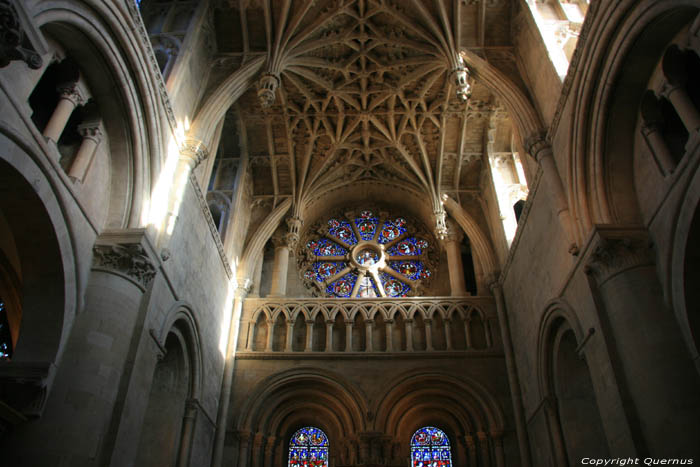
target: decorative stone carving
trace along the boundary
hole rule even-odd
[[[592,275],[601,284],[606,281],[614,275],[627,269],[651,264],[653,263],[650,251],[650,244],[647,238],[640,237],[628,237],[624,238],[602,238],[589,257],[585,270],[586,274]]]
[[[33,50],[27,47],[28,43],[25,39],[25,34],[20,23],[17,12],[12,4],[10,0],[0,0],[0,69],[8,66],[11,61],[18,60],[24,61],[31,69],[39,69],[42,65],[42,58]]]
[[[138,244],[107,244],[94,246],[94,264],[97,268],[110,270],[118,272],[127,276],[139,283],[145,288],[149,286],[156,274],[156,268],[143,247]]]
[[[278,75],[271,73],[264,73],[259,82],[258,97],[263,108],[267,108],[273,105],[275,100],[275,95],[280,83],[280,79]]]
[[[186,139],[180,146],[180,157],[191,165],[191,169],[193,170],[204,160],[209,156],[209,152],[205,145],[200,141],[192,139]]]
[[[435,216],[436,228],[435,227],[436,236],[441,239],[444,239],[448,232],[446,221],[446,212],[442,209],[438,209],[433,212],[434,216]]]
[[[551,146],[546,137],[545,133],[535,133],[527,138],[524,143],[525,148],[528,153],[539,162],[540,154],[544,151],[548,149],[551,154]]]

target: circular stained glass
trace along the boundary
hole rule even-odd
[[[320,275],[324,277],[327,277],[335,274],[338,272],[336,267],[335,264],[331,263],[323,263],[319,266],[318,270]]]
[[[415,245],[407,241],[403,241],[398,244],[398,249],[402,255],[413,255],[415,254],[417,250]]]
[[[307,254],[299,256],[301,262],[305,258],[312,258],[314,262],[310,270],[303,273],[304,281],[323,295],[342,298],[403,297],[416,293],[416,286],[423,285],[431,275],[424,262],[428,254],[428,241],[416,236],[416,230],[406,218],[377,216],[377,210],[360,209],[346,211],[353,214],[338,215],[326,221],[329,228],[316,230],[325,232],[320,236],[306,239]]]
[[[367,248],[362,250],[358,253],[356,257],[356,261],[361,265],[366,266],[371,266],[375,264],[379,261],[379,254],[371,248]]]

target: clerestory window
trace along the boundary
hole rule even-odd
[[[298,430],[292,437],[289,444],[288,467],[328,467],[328,458],[329,444],[327,436],[321,429],[314,427],[305,427]]]

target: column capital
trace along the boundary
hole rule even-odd
[[[246,278],[240,283],[238,285],[235,290],[235,297],[242,298],[246,297],[250,291],[253,285],[252,280]]]
[[[546,133],[542,132],[537,132],[532,134],[524,141],[524,145],[527,152],[539,163],[541,158],[552,154],[552,148],[550,143],[546,137]]]
[[[453,221],[449,219],[446,223],[446,229],[444,234],[442,238],[444,243],[448,243],[452,242],[459,243],[463,240],[464,234],[460,226]]]
[[[306,319],[308,320],[305,320],[305,322],[307,326],[309,325],[313,325],[315,321],[310,319]]]
[[[328,320],[325,320],[325,323],[329,325],[331,325],[335,324],[335,320],[330,319],[326,319]]]
[[[180,154],[180,158],[190,165],[193,171],[201,162],[207,158],[210,153],[202,141],[192,138],[188,138],[181,143],[179,148]]]
[[[101,120],[91,120],[79,124],[77,128],[78,132],[83,138],[92,140],[99,144],[102,138],[103,134],[103,129]]]
[[[135,229],[126,231],[105,231],[97,240],[93,249],[93,267],[97,269],[113,271],[123,275],[135,282],[145,290],[153,280],[157,272],[154,250],[143,229]]]
[[[625,228],[619,229],[603,228],[599,226],[595,233],[594,244],[585,267],[586,274],[593,276],[600,285],[618,273],[631,268],[653,264],[653,259],[651,253],[651,242],[646,231],[641,228]]]
[[[77,82],[68,82],[66,83],[62,83],[57,86],[56,89],[61,99],[69,100],[75,107],[85,104],[87,101],[87,99],[83,92],[80,88]]]
[[[249,442],[252,436],[252,433],[248,431],[244,431],[240,430],[242,431],[236,431],[235,434],[236,437],[242,445],[244,443],[246,444]]]
[[[276,250],[280,248],[285,248],[289,249],[289,244],[287,236],[287,234],[277,233],[271,237],[271,241],[273,245]]]
[[[480,442],[482,442],[486,441],[488,437],[486,432],[480,431],[476,433],[477,437],[478,438]]]

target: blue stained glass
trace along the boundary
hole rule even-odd
[[[379,291],[373,279],[369,276],[365,276],[362,281],[359,287],[357,296],[361,298],[366,298],[379,297],[380,295]]]
[[[387,264],[394,270],[412,280],[427,279],[432,275],[430,271],[421,261],[409,260],[407,261],[391,261]]]
[[[347,249],[326,238],[321,238],[319,239],[314,239],[307,242],[307,248],[311,249],[314,255],[319,256],[344,256],[348,253]]]
[[[380,275],[380,279],[386,295],[390,297],[405,297],[410,292],[411,288],[406,284],[398,280],[392,276],[386,273],[382,272]]]
[[[328,447],[329,445],[327,437],[323,431],[314,427],[306,427],[297,431],[292,437],[290,441],[288,457],[288,467],[328,467]]]
[[[414,237],[409,237],[401,241],[387,250],[388,256],[413,256],[422,254],[423,251],[428,248],[428,241]]]
[[[352,246],[357,243],[357,239],[355,235],[349,222],[343,220],[331,219],[329,222],[329,234],[339,239],[348,245]]]
[[[443,431],[434,427],[423,427],[415,432],[411,440],[411,458],[413,467],[452,467],[451,453],[449,439]]]
[[[333,276],[337,274],[347,267],[347,263],[343,262],[327,262],[317,262],[313,263],[312,267],[313,275],[311,278],[321,283],[328,278]]]
[[[378,222],[378,219],[374,217],[362,217],[355,219],[355,225],[357,226],[361,239],[365,241],[369,241],[373,239],[375,234]],[[371,214],[367,210],[362,214]]]
[[[390,242],[402,235],[406,232],[405,223],[398,225],[390,221],[386,221],[383,226],[382,230],[381,230],[377,240],[381,244],[385,244]]]
[[[327,286],[326,292],[329,294],[339,298],[349,298],[351,295],[358,277],[357,273],[353,272],[350,272]]]
[[[0,360],[6,359],[10,359],[12,355],[12,341],[7,314],[4,303],[0,298]]]

